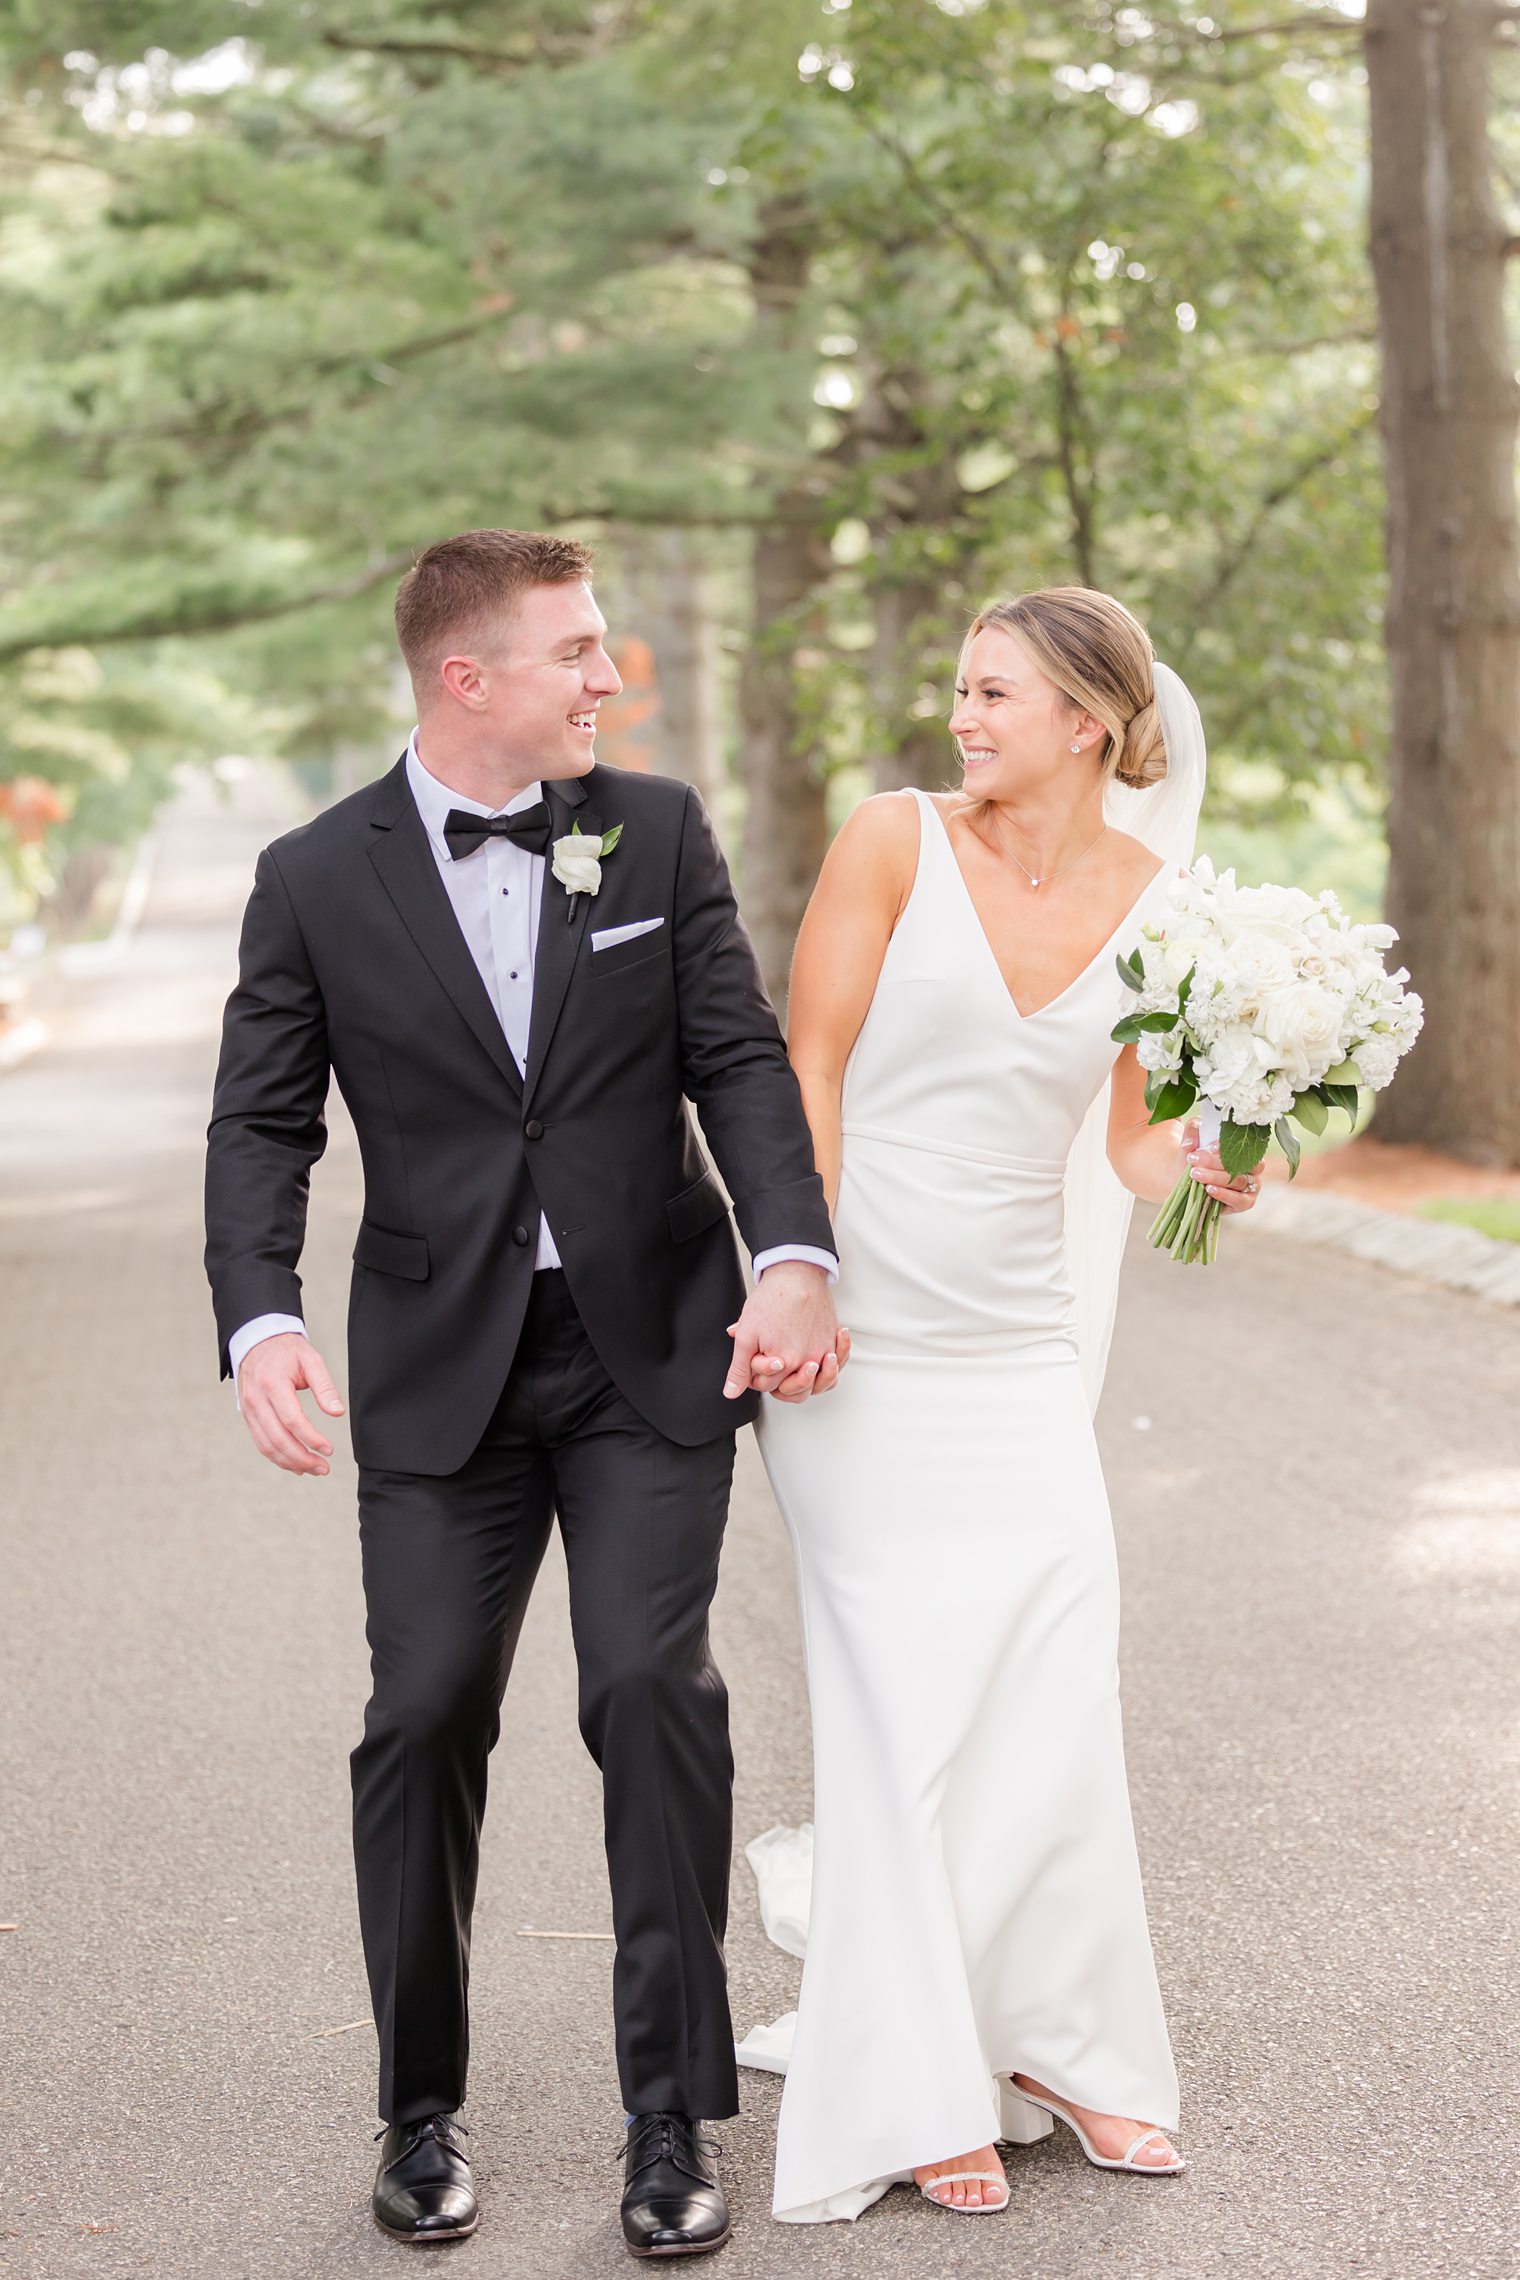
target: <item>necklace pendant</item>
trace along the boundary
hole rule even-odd
[[[1038,877],[1031,877],[1031,884],[1032,890],[1037,890],[1041,883]]]

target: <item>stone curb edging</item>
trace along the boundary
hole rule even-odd
[[[1340,1248],[1363,1260],[1409,1275],[1471,1293],[1500,1304],[1520,1307],[1520,1245],[1485,1236],[1476,1229],[1388,1212],[1341,1195],[1316,1191],[1302,1192],[1274,1185],[1264,1191],[1254,1212],[1240,1215],[1238,1225],[1292,1240]]]

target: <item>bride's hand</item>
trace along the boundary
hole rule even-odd
[[[1184,1125],[1180,1139],[1180,1150],[1193,1178],[1205,1184],[1209,1195],[1219,1200],[1226,1212],[1237,1213],[1253,1209],[1258,1199],[1260,1188],[1260,1167],[1248,1174],[1229,1175],[1217,1150],[1201,1148],[1197,1119],[1189,1118]]]
[[[752,1389],[792,1403],[833,1389],[848,1358],[849,1337],[839,1331],[823,1268],[797,1260],[769,1265],[749,1297],[738,1322],[728,1327],[735,1344],[724,1390],[730,1400]]]

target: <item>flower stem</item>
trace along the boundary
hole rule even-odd
[[[1166,1251],[1180,1263],[1212,1264],[1217,1256],[1218,1227],[1223,1207],[1207,1194],[1204,1184],[1185,1171],[1162,1205],[1147,1235],[1152,1246]]]

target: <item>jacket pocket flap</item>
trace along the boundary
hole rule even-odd
[[[727,1216],[728,1207],[722,1188],[716,1178],[709,1170],[694,1184],[667,1201],[667,1208],[672,1236],[677,1242],[689,1239]]]
[[[421,1281],[427,1279],[430,1271],[427,1241],[423,1236],[386,1230],[366,1221],[361,1222],[352,1255],[356,1264],[402,1278]]]

